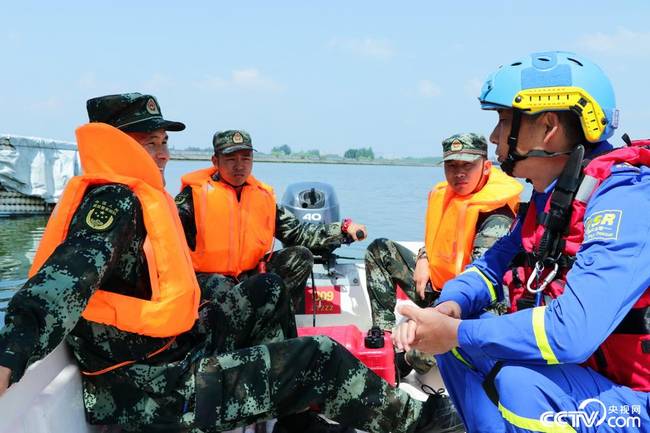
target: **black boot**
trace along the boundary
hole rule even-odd
[[[272,433],[356,433],[353,428],[348,427],[337,424],[331,424],[314,412],[310,411],[280,417],[275,425]]]
[[[412,433],[458,433],[465,432],[465,428],[461,419],[449,398],[440,391],[430,395],[424,403],[420,417]]]

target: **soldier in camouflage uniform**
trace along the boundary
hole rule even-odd
[[[289,290],[296,306],[300,305],[304,295],[305,284],[312,270],[314,261],[312,251],[317,253],[331,250],[346,242],[359,240],[356,233],[361,230],[365,239],[366,227],[346,219],[342,223],[322,224],[313,224],[302,222],[283,206],[276,204],[275,237],[282,242],[284,248],[267,255],[263,260],[266,264],[267,270],[280,276]],[[253,168],[252,152],[254,151],[250,135],[244,130],[228,130],[214,134],[213,140],[214,154],[211,160],[217,171],[212,175],[212,179],[230,186],[240,194]],[[186,235],[188,245],[193,252],[197,244],[197,231],[192,190],[191,186],[185,186],[175,199]],[[224,278],[223,283],[232,285],[257,273],[258,269],[250,269],[235,277]],[[223,163],[226,158],[240,158],[237,176],[232,175],[235,169]],[[211,219],[209,224],[221,224],[222,222]]]
[[[380,238],[375,240],[369,245],[365,257],[367,287],[370,298],[374,325],[388,331],[395,327],[396,283],[409,298],[421,307],[426,307],[433,303],[439,291],[424,289],[429,281],[427,250],[424,246],[415,254],[405,247],[391,240]],[[484,137],[471,133],[454,135],[442,141],[447,188],[452,188],[457,193],[464,188],[471,188],[468,193],[477,193],[482,187],[480,169],[491,163],[487,159],[487,144]],[[471,256],[472,260],[478,258],[498,239],[507,234],[514,218],[514,214],[508,205],[480,215],[476,225],[476,229]],[[422,374],[427,372],[435,362],[433,357],[413,351],[408,354],[398,353],[397,360],[402,376],[408,374],[411,366]],[[453,176],[461,170],[453,171],[449,169],[451,164],[472,165],[476,173],[472,180],[465,169],[460,177],[469,180],[457,186]]]
[[[128,187],[120,184],[104,184],[88,191],[74,214],[65,239],[10,301],[0,336],[0,395],[13,383],[20,379],[28,365],[50,353],[59,344],[66,341],[83,373],[83,397],[88,421],[93,424],[115,424],[130,432],[214,432],[315,407],[332,419],[372,432],[407,432],[444,431],[439,419],[445,419],[440,396],[432,396],[424,404],[391,387],[359,362],[343,347],[326,337],[302,338],[281,342],[290,331],[288,322],[289,300],[281,279],[270,273],[254,276],[225,291],[218,276],[203,276],[199,317],[191,329],[173,338],[159,338],[126,332],[115,327],[89,321],[81,316],[91,297],[98,289],[146,299],[151,295],[143,245],[146,233],[141,202]],[[122,127],[148,151],[162,172],[167,158],[165,130],[181,130],[185,125],[164,120],[154,98],[148,95],[126,94],[92,99],[88,105],[90,119]]]

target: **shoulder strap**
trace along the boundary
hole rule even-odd
[[[565,257],[562,253],[564,246],[563,237],[568,230],[572,211],[572,201],[577,200],[587,202],[598,183],[596,179],[585,174],[585,169],[593,159],[611,152],[614,148],[598,153],[592,153],[588,158],[584,158],[584,146],[579,145],[572,153],[563,171],[551,196],[551,202],[549,213],[543,215],[540,222],[545,228],[538,250],[535,254],[537,259],[547,266],[556,263],[561,267],[573,265],[574,257]],[[623,140],[629,139],[626,134]]]
[[[544,218],[543,224],[545,228],[537,253],[540,261],[545,265],[551,265],[555,263],[559,257],[562,251],[562,239],[568,228],[572,210],[572,203],[582,179],[584,152],[584,145],[578,145],[572,152],[567,163],[558,180],[550,199],[550,207],[548,212]]]

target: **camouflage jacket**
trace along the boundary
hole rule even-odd
[[[321,224],[314,224],[302,222],[283,206],[276,205],[275,237],[286,246],[297,245],[302,245],[317,253],[322,250],[327,250],[336,248],[346,239],[341,231],[341,223]],[[197,231],[195,221],[193,200],[191,188],[187,186],[175,198],[176,203],[179,210],[179,215],[186,234],[187,244],[194,251],[196,244],[196,237]]]
[[[83,376],[85,406],[90,422],[98,424],[131,423],[134,416],[146,417],[146,413],[154,413],[160,408],[171,406],[165,402],[170,398],[178,399],[178,389],[182,377],[194,360],[202,355],[202,347],[206,342],[198,323],[189,331],[177,337],[169,349],[147,360],[147,355],[165,345],[169,339],[149,337],[125,332],[113,327],[87,321],[81,315],[93,293],[99,288],[139,297],[149,297],[150,289],[146,260],[142,252],[145,230],[140,203],[133,193],[124,185],[102,185],[87,192],[72,220],[67,237],[40,269],[13,297],[8,305],[4,327],[0,331],[0,364],[12,370],[12,383],[20,379],[27,365],[47,355],[60,343],[65,341],[71,349],[82,371],[94,372],[127,360],[141,361],[135,364],[98,376]],[[109,208],[115,219],[108,227],[93,224],[88,215],[95,207]],[[178,417],[178,407],[175,414],[156,413],[157,418]]]
[[[506,235],[509,231],[515,217],[508,205],[487,213],[480,214],[476,226],[476,233],[474,239],[472,253],[472,262],[480,257],[500,238]]]

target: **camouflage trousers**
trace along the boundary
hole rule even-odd
[[[236,278],[219,274],[203,273],[197,274],[197,278],[204,294],[208,299],[216,297],[221,309],[227,310],[213,313],[221,316],[228,315],[228,319],[220,318],[219,323],[227,324],[228,329],[219,337],[228,339],[232,334],[232,330],[243,330],[239,334],[239,338],[248,338],[246,331],[230,322],[234,320],[240,320],[246,323],[241,317],[242,312],[238,310],[242,304],[237,299],[245,299],[249,296],[248,292],[243,294],[241,289],[235,290],[235,288],[259,275],[274,274],[280,277],[283,283],[283,289],[292,301],[288,303],[283,317],[285,329],[291,330],[288,334],[284,334],[286,338],[296,337],[295,305],[299,303],[304,295],[305,285],[314,264],[314,258],[312,254],[307,248],[300,246],[293,246],[276,251],[266,256],[266,273],[260,274],[258,269],[251,270],[240,275]],[[245,347],[257,344],[251,341],[247,344],[237,341],[238,344],[231,344],[226,347]],[[279,340],[268,338],[257,342],[262,343]],[[260,302],[263,297],[258,294],[255,298]],[[259,284],[253,284],[247,286],[260,288]],[[226,348],[223,344],[218,344],[219,347]]]
[[[201,273],[199,280],[202,286],[211,288],[211,293],[203,292],[214,300],[201,310],[201,327],[210,343],[200,356],[193,358],[171,396],[159,399],[147,408],[139,408],[141,424],[123,425],[127,431],[169,433],[176,432],[209,433],[227,430],[257,422],[296,413],[311,408],[343,424],[376,433],[394,432],[405,433],[412,431],[419,417],[422,405],[404,392],[391,386],[361,363],[345,348],[328,337],[302,337],[283,341],[285,317],[288,309],[288,297],[279,277],[270,273],[250,277],[236,286],[224,290],[225,284],[216,284],[226,277]],[[247,348],[249,343],[258,344]]]
[[[266,263],[266,272],[271,272],[281,277],[292,300],[292,306],[300,305],[303,302],[305,286],[313,267],[314,261],[313,255],[308,248],[301,246],[290,246],[273,252],[266,255],[264,259]],[[259,273],[259,269],[253,269],[243,273],[237,278],[231,278],[230,286],[233,286],[239,281],[243,280]]]
[[[292,313],[290,297],[281,279],[272,273],[254,275],[238,283],[232,278],[217,274],[197,274],[197,279],[202,289],[203,306],[199,310],[200,317],[198,323],[199,333],[205,336],[207,343],[205,353],[231,351],[259,344],[282,341],[297,336],[295,318]]]
[[[413,276],[415,267],[416,255],[407,248],[391,240],[383,238],[377,238],[368,246],[365,256],[365,264],[367,288],[371,305],[373,325],[385,330],[390,330],[395,326],[396,284],[414,302],[421,307],[429,306],[430,301],[421,299],[417,293]],[[407,360],[419,373],[423,374],[430,370],[435,363],[434,356],[413,350],[407,354]]]
[[[313,255],[310,250],[302,246],[291,246],[275,251],[270,254],[270,259],[267,255],[267,271],[275,273],[281,277],[293,301],[294,307],[302,303],[307,280],[313,268],[314,260]]]
[[[189,403],[188,412],[183,415],[183,423],[194,431],[211,432],[226,430],[256,422],[299,412],[308,408],[316,409],[329,418],[343,424],[370,432],[381,433],[393,432],[406,433],[413,430],[419,417],[422,405],[402,391],[389,385],[357,360],[348,350],[326,336],[294,338],[283,342],[257,346],[233,352],[213,354],[200,360],[193,377],[194,397]]]
[[[150,359],[154,361],[133,364],[103,375],[92,377],[84,377],[84,398],[90,401],[86,403],[89,420],[94,424],[118,424],[127,432],[185,432],[191,430],[183,419],[195,397],[195,376],[201,358],[223,353],[232,353],[245,348],[262,344],[280,342],[296,335],[295,322],[290,310],[290,301],[286,289],[278,276],[270,273],[255,275],[233,286],[230,278],[221,275],[204,273],[197,275],[202,294],[198,321],[193,329],[177,337],[179,346]],[[89,353],[83,347],[72,346],[78,357],[87,358]],[[164,361],[165,357],[181,352],[181,359],[177,361]]]

